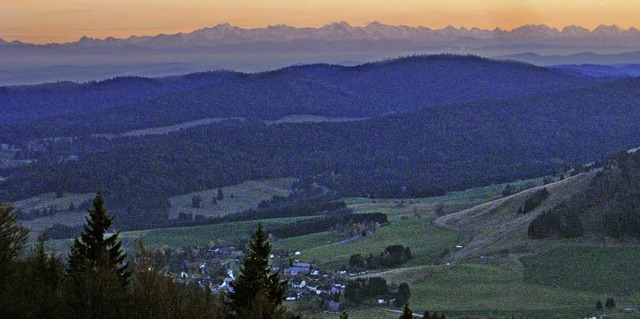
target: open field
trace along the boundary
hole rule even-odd
[[[258,224],[262,224],[265,229],[293,222],[306,217],[297,217],[293,218],[288,218],[253,221],[239,222],[189,227],[165,228],[135,231],[121,232],[119,237],[123,242],[126,251],[135,246],[133,243],[140,239],[144,241],[145,247],[152,249],[159,248],[163,246],[183,247],[193,247],[209,245],[231,245],[241,240],[249,240],[251,235],[257,228]],[[66,254],[73,243],[73,239],[64,239],[60,240],[51,240],[46,243],[48,248],[60,253]]]
[[[30,239],[35,240],[43,230],[55,224],[59,224],[71,226],[77,226],[82,225],[85,221],[86,212],[70,212],[66,211],[72,202],[77,208],[83,201],[92,200],[95,195],[94,193],[79,194],[69,193],[64,193],[62,197],[57,198],[55,193],[47,193],[16,202],[14,204],[15,209],[25,211],[48,209],[51,207],[56,207],[62,211],[51,216],[47,216],[25,221],[21,221],[22,225],[30,229]]]
[[[335,234],[331,234],[330,232],[322,232],[318,233],[295,237],[282,239],[278,240],[272,242],[272,248],[289,251],[299,251],[306,250],[333,244],[341,241],[346,239],[346,237]]]
[[[390,220],[406,215],[412,215],[435,216],[456,212],[478,206],[478,205],[502,198],[502,193],[507,185],[511,185],[515,188],[520,188],[524,189],[543,186],[543,178],[534,178],[536,179],[522,180],[510,183],[497,184],[483,187],[472,188],[464,191],[452,191],[443,196],[433,197],[401,199],[374,199],[358,197],[343,199],[356,213],[375,212],[381,212],[389,215]]]
[[[398,269],[367,275],[384,277],[393,288],[402,282],[408,282],[411,290],[410,304],[415,313],[421,313],[425,310],[443,312],[450,318],[466,315],[491,315],[511,318],[511,316],[533,318],[581,318],[594,316],[598,314],[595,308],[595,301],[600,300],[604,302],[609,295],[561,288],[549,287],[526,282],[522,277],[522,272],[518,270],[482,265],[461,264],[457,265],[421,266]],[[636,305],[640,299],[637,294],[627,296],[617,296],[616,300],[621,308],[625,305]],[[369,318],[366,313],[357,307],[349,311],[350,318]],[[620,314],[619,318],[634,318],[633,316]]]
[[[365,120],[369,118],[363,117],[332,117],[322,116],[307,114],[294,114],[292,115],[285,116],[277,120],[270,121],[268,120],[264,121],[265,124],[270,125],[278,124],[297,123],[308,123],[331,122],[347,122]]]
[[[469,233],[448,230],[437,226],[432,222],[440,214],[446,214],[501,198],[502,192],[507,184],[498,184],[485,187],[475,188],[464,191],[450,192],[445,196],[425,198],[403,199],[384,199],[352,198],[344,199],[349,207],[353,209],[355,213],[363,213],[380,212],[388,215],[391,224],[382,228],[376,233],[346,244],[336,244],[301,250],[302,254],[300,258],[309,261],[313,261],[322,266],[336,269],[346,265],[351,254],[359,253],[365,255],[371,253],[377,254],[383,251],[386,246],[397,244],[410,247],[414,258],[404,266],[417,266],[434,263],[446,249],[454,253],[456,245],[466,245],[470,239]],[[533,187],[542,185],[542,178],[509,183],[515,187]],[[300,247],[304,247],[306,236],[287,239],[287,244],[296,243]],[[325,242],[330,242],[331,238],[324,238]]]
[[[233,117],[235,118],[207,118],[190,121],[169,126],[161,127],[148,128],[130,131],[118,134],[105,133],[103,134],[93,134],[92,137],[99,138],[103,138],[132,137],[138,137],[152,135],[162,135],[174,132],[178,132],[185,129],[227,121],[244,121],[246,118]]]
[[[288,196],[295,179],[291,178],[274,179],[250,181],[221,188],[224,194],[224,199],[213,205],[213,198],[217,196],[217,192],[218,188],[195,192],[170,198],[172,215],[173,219],[181,212],[189,214],[199,214],[207,216],[222,216],[251,209],[255,209],[261,201],[270,199],[274,196]],[[203,199],[204,208],[192,208],[191,204],[193,195],[198,195]]]
[[[474,234],[473,240],[461,250],[454,255],[451,260],[455,262],[466,262],[473,261],[486,256],[499,256],[507,254],[519,254],[540,252],[559,244],[563,244],[571,240],[533,240],[528,237],[527,232],[529,223],[542,212],[557,205],[577,192],[582,188],[587,186],[596,173],[592,172],[577,175],[558,182],[545,185],[550,194],[537,208],[526,214],[519,214],[518,209],[523,206],[527,198],[542,186],[482,204],[459,212],[440,217],[436,220],[436,224],[453,230],[466,231]]]
[[[58,198],[55,193],[46,193],[23,200],[14,202],[14,206],[16,210],[21,210],[25,211],[34,210],[40,210],[44,208],[48,208],[54,206],[62,210],[66,210],[72,202],[77,207],[81,203],[87,200],[92,200],[96,193],[74,194],[76,193],[63,193],[62,197]]]
[[[208,245],[223,245],[232,244],[240,240],[249,240],[251,234],[257,229],[258,224],[262,224],[265,229],[303,219],[305,217],[298,217],[294,218],[288,218],[218,224],[201,226],[172,228],[156,229],[127,232],[120,233],[123,239],[142,239],[147,247],[152,248],[157,248],[165,245],[174,246],[183,246],[192,247]]]
[[[398,244],[410,248],[414,258],[406,264],[406,266],[432,264],[445,249],[455,249],[455,246],[468,240],[455,232],[440,228],[432,225],[432,219],[417,217],[406,218],[406,219],[394,222],[387,226],[381,228],[375,233],[348,243],[339,243],[308,249],[303,249],[299,258],[306,261],[312,262],[318,266],[330,269],[338,269],[344,267],[348,262],[350,255],[357,253],[364,255],[381,253],[388,246]]]
[[[547,286],[603,293],[611,293],[619,295],[631,295],[640,293],[640,251],[639,247],[604,247],[569,246],[558,248],[535,255],[520,258],[524,266],[524,280],[529,283],[540,284]]]
[[[178,212],[183,212],[191,214],[201,214],[209,216],[221,216],[250,209],[256,208],[260,201],[270,199],[275,195],[286,196],[290,193],[291,187],[295,180],[290,178],[251,181],[222,188],[226,198],[212,206],[213,197],[217,195],[217,189],[208,190],[184,195],[171,198],[173,217],[177,216]],[[48,193],[15,202],[14,206],[16,210],[26,211],[48,209],[53,206],[63,211],[50,216],[42,217],[22,222],[23,225],[31,229],[30,237],[33,241],[44,229],[56,224],[72,226],[82,225],[85,221],[86,212],[67,212],[69,205],[73,203],[77,208],[82,202],[93,199],[95,193],[78,194],[70,193],[64,193],[62,197],[58,198],[55,193]],[[191,198],[194,194],[198,194],[204,199],[205,207],[201,209],[191,208]]]

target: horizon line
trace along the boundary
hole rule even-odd
[[[281,24],[271,24],[260,27],[244,27],[224,22],[211,26],[207,26],[196,28],[186,32],[160,33],[149,35],[137,35],[133,34],[126,37],[117,37],[109,36],[102,38],[83,35],[74,41],[62,42],[44,42],[40,43],[34,42],[26,42],[18,39],[9,41],[4,40],[1,36],[0,40],[9,43],[16,43],[36,45],[40,46],[53,45],[61,45],[77,43],[84,39],[103,41],[108,39],[119,40],[124,40],[134,38],[150,38],[165,35],[170,35],[189,34],[200,30],[211,29],[222,26],[227,26],[244,30],[254,30],[267,29],[273,27],[289,27],[295,29],[321,29],[328,26],[335,25],[346,25],[353,28],[365,28],[374,25],[381,25],[395,27],[406,27],[416,29],[423,28],[432,31],[442,31],[451,28],[470,31],[475,30],[494,32],[494,31],[511,32],[518,29],[529,26],[543,26],[555,31],[562,32],[569,27],[576,27],[584,29],[591,33],[602,27],[616,27],[623,31],[640,30],[637,26],[631,26],[626,29],[615,24],[599,24],[592,29],[575,24],[566,25],[562,27],[558,27],[550,26],[544,23],[536,24],[525,24],[509,29],[504,29],[497,27],[492,29],[476,27],[468,27],[464,25],[457,26],[450,24],[441,28],[432,28],[427,26],[421,25],[412,26],[404,24],[388,24],[377,21],[373,21],[366,24],[358,25],[353,25],[345,21],[335,21],[318,27],[306,26],[293,26],[285,23]]]

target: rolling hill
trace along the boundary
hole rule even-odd
[[[171,206],[170,197],[259,179],[288,177],[329,187],[337,196],[414,197],[442,194],[447,191],[550,174],[572,164],[590,162],[618,149],[637,146],[640,133],[639,122],[640,80],[631,78],[612,81],[598,81],[520,63],[492,61],[475,57],[447,55],[399,59],[350,68],[320,65],[295,67],[254,75],[226,73],[232,80],[219,82],[223,90],[212,84],[125,106],[105,107],[101,110],[49,118],[27,123],[0,126],[1,137],[14,141],[24,140],[25,149],[37,144],[42,149],[33,151],[37,164],[0,171],[6,179],[0,183],[0,200],[17,200],[49,192],[89,193],[101,188],[115,209],[136,214],[162,216]],[[179,122],[206,116],[231,116],[248,117],[245,121],[213,123],[170,131],[163,135],[128,135],[111,139],[89,137],[93,132],[117,132]],[[359,121],[266,124],[260,121],[305,112],[325,116],[370,116]],[[211,108],[211,89],[234,102],[226,109]],[[220,75],[203,74],[203,83]],[[54,136],[76,136],[59,140]],[[34,137],[50,137],[43,141]]]
[[[450,261],[454,263],[461,263],[468,262],[477,263],[481,262],[486,258],[505,262],[501,259],[510,254],[529,254],[545,251],[559,242],[552,240],[541,241],[530,239],[526,233],[530,222],[543,212],[556,206],[561,202],[580,192],[581,189],[586,188],[595,176],[596,172],[591,172],[570,177],[564,180],[547,185],[537,187],[503,198],[468,209],[441,217],[436,220],[436,224],[446,228],[472,233],[474,238],[466,245],[452,255]],[[526,214],[519,214],[517,210],[524,205],[525,200],[535,192],[545,187],[551,194],[542,204],[533,211]]]
[[[207,118],[221,118],[240,117],[251,121],[274,120],[290,115],[301,114],[335,117],[370,117],[482,100],[525,96],[543,92],[555,92],[600,84],[600,80],[516,62],[497,61],[471,56],[439,55],[435,56],[416,56],[349,67],[330,65],[316,65],[294,66],[268,72],[249,74],[230,72],[215,72],[156,79],[136,78],[117,78],[107,81],[83,84],[63,83],[21,87],[5,87],[0,89],[0,102],[3,106],[0,134],[5,144],[37,138],[112,133],[166,126]]]

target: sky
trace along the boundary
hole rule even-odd
[[[527,24],[546,24],[552,27],[561,28],[568,25],[578,25],[591,29],[601,24],[610,25],[615,24],[623,28],[640,27],[640,0],[532,0],[528,1],[512,0],[0,0],[0,38],[9,41],[17,40],[32,43],[73,42],[84,36],[95,38],[139,36],[187,32],[224,23],[246,28],[265,27],[269,25],[285,24],[297,27],[319,27],[330,23],[344,21],[354,26],[363,26],[375,21],[393,25],[423,26],[438,29],[451,25],[457,27],[493,29],[497,27],[508,30]]]

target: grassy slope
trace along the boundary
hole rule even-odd
[[[68,193],[64,193],[61,198],[57,198],[55,193],[43,194],[23,200],[15,202],[13,206],[17,209],[25,211],[47,209],[52,206],[55,206],[62,210],[67,210],[69,206],[72,202],[77,208],[84,201],[93,199],[95,193],[78,194]],[[55,224],[60,224],[72,226],[82,225],[85,221],[84,217],[86,216],[86,212],[69,212],[63,211],[52,216],[48,216],[26,221],[22,221],[23,225],[31,230],[30,234],[30,238],[35,240],[44,229]]]
[[[310,234],[308,235],[282,239],[274,241],[272,243],[274,249],[277,249],[289,251],[298,251],[312,249],[318,247],[329,245],[347,239],[347,237],[335,234],[328,232],[319,232],[321,233]]]
[[[527,198],[540,187],[525,191],[452,214],[447,215],[437,219],[435,224],[452,229],[467,231],[474,233],[474,237],[472,241],[452,257],[451,262],[474,262],[483,256],[500,256],[506,254],[513,254],[532,253],[542,251],[556,245],[563,244],[570,240],[530,240],[527,235],[527,229],[531,220],[544,211],[558,204],[588,184],[595,175],[595,171],[574,176],[561,181],[544,186],[550,191],[550,196],[538,207],[528,214],[518,214],[517,212]]]
[[[594,306],[596,300],[604,300],[610,295],[615,295],[619,306],[632,306],[640,303],[640,288],[636,288],[640,277],[640,251],[637,246],[611,245],[607,247],[594,247],[594,238],[589,237],[576,240],[551,240],[535,241],[527,238],[526,229],[530,220],[541,212],[557,204],[588,183],[594,174],[590,173],[580,175],[546,186],[552,194],[539,208],[526,215],[517,215],[517,209],[534,189],[483,204],[437,219],[436,225],[469,232],[474,234],[472,241],[447,259],[452,265],[420,265],[386,271],[368,275],[385,277],[392,286],[408,281],[412,292],[410,303],[416,312],[421,312],[425,309],[443,311],[450,317],[469,315],[525,316],[529,318],[572,318],[597,316]],[[365,310],[353,309],[349,318],[371,318]],[[457,203],[468,201],[469,191],[459,194]],[[633,315],[615,314],[614,318],[634,318]],[[428,200],[420,203],[429,209],[434,208]],[[363,205],[365,201],[352,200],[354,205]],[[453,202],[450,196],[443,201]],[[596,245],[605,245],[600,239]],[[603,275],[597,280],[592,277]]]
[[[383,227],[376,233],[347,244],[337,243],[345,238],[333,235],[327,232],[291,238],[274,243],[274,247],[290,250],[298,250],[302,252],[300,258],[309,261],[313,261],[318,265],[332,269],[340,268],[346,264],[350,255],[356,253],[365,254],[382,252],[388,245],[399,244],[410,247],[415,258],[405,266],[430,264],[437,259],[444,249],[453,249],[457,245],[468,241],[468,236],[433,225],[433,220],[439,207],[448,212],[471,207],[500,197],[505,184],[499,184],[456,192],[452,192],[440,197],[408,199],[387,199],[349,198],[344,200],[355,213],[380,212],[388,215],[391,225]],[[543,182],[541,178],[532,180],[522,181],[511,184],[518,187],[526,184],[539,185]]]
[[[180,212],[191,214],[201,214],[207,216],[222,216],[251,209],[255,209],[261,201],[270,199],[274,196],[288,196],[295,179],[291,178],[274,179],[251,181],[222,188],[225,198],[213,206],[213,198],[217,196],[217,188],[213,189],[190,193],[170,198],[174,218]],[[191,203],[192,197],[197,194],[203,199],[204,204],[204,208],[192,208]]]
[[[270,227],[289,223],[306,217],[300,218],[287,218],[256,221],[241,222],[191,227],[156,229],[139,231],[127,232],[121,234],[123,239],[141,239],[145,242],[145,246],[152,248],[157,248],[165,245],[174,246],[192,246],[190,247],[218,244],[231,244],[239,240],[244,239],[248,240],[260,222],[267,229]]]
[[[178,196],[170,198],[174,218],[180,212],[192,214],[201,214],[209,216],[221,216],[250,209],[256,208],[260,201],[271,199],[274,195],[283,196],[288,196],[295,179],[290,178],[281,178],[264,180],[251,181],[222,188],[226,198],[216,205],[212,205],[213,197],[217,195],[217,188]],[[48,193],[15,202],[14,207],[22,211],[38,210],[55,206],[65,211],[72,202],[77,207],[84,201],[93,199],[95,193],[78,194],[64,193],[62,198],[56,198],[56,193]],[[84,221],[85,212],[72,213],[62,212],[54,215],[21,222],[32,231],[32,238],[36,238],[40,231],[54,224],[61,224],[73,226],[82,225]],[[201,209],[191,209],[191,197],[198,193],[202,197],[205,206]]]
[[[430,264],[446,249],[452,249],[463,239],[455,232],[439,228],[432,225],[432,219],[419,217],[413,217],[400,220],[381,228],[375,233],[348,243],[340,243],[303,250],[300,258],[329,269],[337,269],[347,265],[350,255],[357,253],[365,255],[381,253],[387,246],[398,244],[410,248],[414,258],[407,265],[415,265]]]
[[[18,201],[14,203],[14,207],[21,210],[28,211],[35,209],[38,210],[52,206],[56,206],[60,209],[66,210],[72,202],[76,207],[84,201],[93,199],[95,193],[78,194],[70,193],[64,193],[61,198],[57,198],[55,193],[46,193],[23,200]]]
[[[558,248],[538,254],[521,258],[524,268],[524,281],[548,286],[603,293],[611,293],[622,295],[640,294],[640,288],[638,284],[640,280],[640,247],[603,247],[567,246]]]

